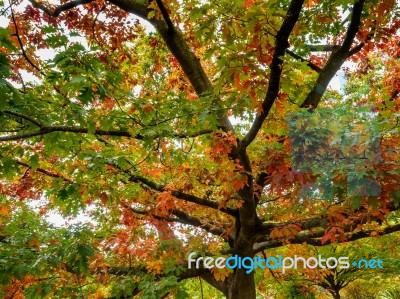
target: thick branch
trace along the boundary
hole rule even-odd
[[[110,2],[124,10],[147,20],[154,26],[163,39],[171,53],[177,60],[183,71],[195,90],[198,96],[208,96],[212,97],[213,91],[213,87],[200,62],[200,60],[192,51],[186,41],[182,33],[172,22],[169,15],[161,1],[157,1],[157,3],[165,20],[161,20],[154,18],[148,20],[148,15],[151,10],[148,7],[147,3],[143,3],[140,1],[116,0],[111,0]],[[222,109],[219,118],[219,126],[224,132],[234,131],[233,127],[226,115],[225,115]],[[211,105],[217,108],[221,103],[218,97],[213,97]]]
[[[256,253],[269,248],[274,248],[282,246],[289,241],[292,244],[301,244],[305,242],[310,245],[319,246],[324,246],[333,243],[330,239],[325,242],[321,242],[321,237],[326,233],[323,231],[319,231],[314,233],[298,233],[295,237],[283,240],[281,239],[267,241],[256,244],[253,248],[255,253]],[[371,233],[375,230],[370,230],[366,231],[362,231],[355,233],[347,233],[345,240],[338,240],[338,243],[342,243],[346,242],[353,241],[364,238],[371,237]],[[379,235],[384,235],[400,231],[400,224],[395,224],[397,225],[389,226],[379,231]]]
[[[297,221],[291,221],[276,223],[263,223],[262,226],[262,233],[267,234],[269,234],[272,229],[280,227],[284,227],[290,225],[296,225],[300,226],[304,230],[308,230],[314,228],[321,227],[325,227],[327,224],[327,219],[324,217],[312,217],[314,218],[310,218]]]
[[[313,88],[301,105],[302,108],[313,107],[317,107],[322,97],[325,92],[328,85],[332,78],[340,68],[345,61],[350,55],[350,48],[357,33],[361,22],[361,15],[365,0],[358,0],[353,6],[351,19],[344,41],[340,48],[332,52],[326,64],[320,73],[318,78]]]
[[[166,8],[165,9],[164,3],[160,0],[156,0],[156,2],[160,10],[167,25],[171,34],[175,29],[175,28],[172,22]]]
[[[276,36],[276,44],[275,49],[270,67],[270,76],[268,89],[264,100],[262,104],[263,111],[257,116],[250,129],[246,135],[240,143],[240,147],[247,147],[255,138],[270,110],[279,92],[283,61],[282,58],[289,45],[288,39],[299,17],[304,0],[293,0],[290,5],[288,11],[281,27]]]
[[[181,270],[178,275],[178,281],[180,281],[191,278],[200,277],[219,290],[225,294],[227,294],[226,284],[223,283],[223,281],[217,281],[214,277],[210,270],[203,267],[198,268],[187,268],[187,263],[185,264],[177,265],[184,268],[182,272]],[[106,268],[98,268],[93,271],[93,274],[98,273],[106,272],[112,275],[119,276],[138,275],[149,274],[148,270],[142,267],[110,267]],[[131,298],[142,290],[138,288],[135,288],[130,295],[130,296],[125,298]],[[167,275],[161,274],[156,276],[157,279],[161,279],[163,277]]]
[[[289,240],[284,238],[277,240],[270,240],[269,235],[273,229],[278,229],[293,225],[301,228],[301,231],[297,234],[295,238],[290,238],[289,242],[308,242],[309,239],[312,245],[317,244],[322,241],[314,239],[324,236],[327,228],[335,227],[331,222],[330,224],[326,215],[324,216],[283,222],[277,223],[263,223],[260,230],[260,235],[255,239],[262,244],[272,244],[277,242],[283,244]],[[350,221],[350,223],[340,228],[345,232],[351,234],[355,227],[373,221],[377,221],[378,223],[382,223],[381,219],[376,216],[362,214],[360,215],[347,215],[344,216]],[[395,211],[400,209],[393,201],[385,207],[390,211]]]
[[[348,56],[351,56],[355,54],[361,50],[367,42],[371,41],[375,34],[376,30],[376,21],[375,19],[373,26],[373,27],[365,40],[354,47],[349,51]]]
[[[135,266],[131,267],[100,267],[95,269],[91,271],[92,274],[107,273],[111,275],[120,276],[124,276],[135,275],[139,276],[146,275],[153,275],[144,267]],[[178,265],[177,266],[184,269],[177,274],[178,281],[180,281],[205,275],[207,277],[212,274],[209,269],[202,267],[198,269],[194,268],[187,268],[187,263]],[[132,292],[129,297],[130,298],[142,290],[136,287]],[[157,280],[158,280],[168,275],[169,274],[159,274],[155,276]],[[73,269],[68,269],[66,270],[75,274],[76,274]]]
[[[0,136],[0,141],[10,141],[24,139],[32,137],[44,135],[53,132],[61,132],[84,133],[89,133],[89,128],[58,125],[56,126],[43,126],[40,130],[7,136]],[[136,139],[143,139],[143,136],[139,134],[135,135],[131,135],[129,132],[125,131],[109,130],[110,131],[102,130],[94,130],[92,134],[99,135],[117,136],[126,137],[132,137]]]
[[[174,57],[176,58],[190,82],[199,96],[211,96],[213,93],[213,87],[200,62],[200,58],[197,58],[186,42],[182,34],[178,28],[174,26],[166,9],[162,2],[158,0],[156,1],[165,20],[159,20],[156,18],[149,19],[148,15],[151,10],[148,6],[148,1],[111,0],[110,2],[115,5],[126,11],[134,14],[150,22],[155,27],[162,37]],[[53,11],[35,0],[29,0],[34,6],[40,9],[49,15],[54,17],[58,16],[61,12],[83,4],[90,2],[94,0],[86,0],[72,1],[59,6]],[[225,114],[222,111],[219,117],[219,127],[226,132],[235,130]],[[211,105],[219,106],[220,102],[218,97],[214,97]]]
[[[308,234],[302,236],[302,234],[296,235],[289,243],[296,244],[301,244],[305,242],[310,245],[319,246],[324,246],[333,243],[330,239],[323,243],[320,238],[321,237],[321,232],[319,232],[314,235]],[[342,241],[338,239],[338,243],[343,243],[353,241],[370,237],[374,230],[369,230],[367,231],[362,231],[355,233],[351,233],[347,234],[345,239]],[[262,250],[269,248],[279,247],[283,245],[282,241],[275,240],[261,243],[254,247],[258,249],[263,248]],[[379,235],[385,235],[400,231],[400,223],[395,225],[389,226],[379,231]]]
[[[0,136],[0,141],[8,141],[19,140],[37,136],[45,135],[54,132],[60,132],[81,133],[85,134],[90,133],[94,135],[105,136],[109,136],[128,137],[140,140],[144,139],[143,135],[139,133],[135,135],[132,134],[127,131],[119,130],[102,130],[98,129],[91,132],[88,128],[82,127],[67,126],[63,125],[45,126],[33,119],[27,116],[21,114],[17,114],[22,118],[26,119],[40,127],[40,130],[12,135],[4,136]],[[179,134],[175,134],[168,137],[175,138],[192,138],[211,133],[213,131],[205,129],[200,131],[188,134],[183,133]],[[153,137],[156,138],[162,137],[157,135]],[[16,112],[12,114],[17,115]]]

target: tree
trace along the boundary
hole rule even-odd
[[[31,270],[42,264],[40,271],[18,271],[18,262],[6,280],[7,288],[17,294],[29,289],[35,294],[58,292],[84,295],[93,292],[100,296],[159,298],[172,292],[184,296],[178,282],[198,276],[230,298],[256,298],[255,272],[247,273],[245,269],[188,268],[187,257],[190,252],[215,256],[236,254],[243,258],[290,243],[320,246],[399,231],[398,212],[399,207],[398,128],[399,64],[398,5],[397,1],[303,1],[221,1],[216,4],[202,1],[71,0],[57,5],[31,0],[28,5],[15,1],[7,4],[2,13],[10,19],[9,29],[1,28],[0,117],[1,131],[1,190],[4,196],[0,214],[15,227],[2,220],[1,245],[11,258],[14,246],[33,249],[20,254],[32,262]],[[43,236],[30,243],[15,237],[24,226],[19,199],[28,205],[36,199],[46,201],[33,218],[58,210],[68,217],[85,210],[96,222],[90,227],[79,227],[68,232],[36,223]],[[348,90],[341,94],[328,89],[329,82],[343,66],[349,81]],[[338,124],[326,121],[332,114],[340,118]],[[50,279],[51,285],[34,288]],[[136,17],[149,22],[144,26]],[[373,121],[374,128],[364,125]]]

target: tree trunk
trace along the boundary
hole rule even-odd
[[[334,299],[341,299],[340,292],[340,290],[333,290],[331,293]]]
[[[229,286],[227,299],[256,299],[256,294],[254,276],[254,271],[246,275],[246,269],[236,269],[236,271]]]

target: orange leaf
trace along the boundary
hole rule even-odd
[[[232,184],[236,191],[238,191],[242,189],[246,184],[247,180],[247,178],[244,179],[246,180],[244,180],[240,178],[235,178],[232,180]]]
[[[155,110],[154,106],[150,104],[146,104],[143,108],[143,110],[146,114],[147,113],[151,112]]]
[[[240,77],[240,73],[236,73],[234,78],[235,82],[235,86],[239,88],[240,90],[241,84]]]
[[[7,206],[3,205],[1,205],[0,208],[0,215],[5,216],[9,216],[10,214],[10,212]]]
[[[257,0],[248,0],[244,3],[244,7],[247,8],[248,8],[253,5],[256,1]]]

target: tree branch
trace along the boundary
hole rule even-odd
[[[70,179],[60,174],[56,173],[40,168],[38,168],[34,169],[29,165],[29,164],[16,160],[16,163],[20,165],[28,168],[33,170],[51,177],[58,178],[60,178],[67,182],[72,183],[74,182]]]
[[[285,239],[281,239],[271,240],[259,243],[254,245],[253,249],[255,254],[256,253],[266,249],[279,247],[283,245],[288,242],[292,244],[299,244],[306,243],[310,245],[319,246],[324,246],[333,243],[330,239],[325,242],[321,242],[321,237],[325,236],[325,231],[321,231],[316,232],[312,233],[302,233],[296,234],[293,238]],[[375,230],[370,230],[366,231],[362,231],[355,233],[350,233],[349,230],[344,240],[340,240],[336,243],[342,243],[356,240],[364,238],[371,237],[371,233]],[[384,235],[400,231],[400,224],[397,224],[384,228],[380,231],[380,235]]]
[[[92,132],[87,128],[83,127],[79,127],[60,125],[49,126],[45,126],[31,117],[17,113],[13,112],[7,114],[12,114],[28,120],[36,125],[40,127],[40,130],[29,132],[11,135],[12,136],[0,136],[0,141],[8,141],[19,140],[37,136],[45,135],[54,132],[78,133],[87,134],[91,133],[92,135],[107,136],[130,137],[138,140],[142,140],[146,137],[139,133],[135,135],[132,134],[127,131],[119,130],[105,130],[97,129]],[[164,136],[162,137],[181,138],[192,138],[208,134],[212,132],[212,130],[205,129],[197,132],[192,133],[188,134],[183,133],[179,134],[175,134],[170,136]],[[154,136],[155,139],[162,136]]]
[[[275,49],[270,67],[270,76],[268,89],[264,100],[262,104],[262,109],[261,114],[257,115],[250,129],[246,135],[241,141],[239,147],[246,148],[255,138],[270,110],[274,102],[278,95],[280,87],[280,81],[281,77],[283,60],[282,59],[289,45],[288,39],[299,17],[304,0],[292,0],[282,25],[277,34],[275,39],[276,43]]]
[[[273,228],[284,227],[290,225],[296,225],[301,226],[302,230],[307,230],[318,227],[325,227],[328,223],[326,218],[324,217],[312,217],[314,218],[309,218],[301,220],[295,221],[291,221],[276,223],[263,223],[261,227],[262,231],[262,233],[269,234]]]
[[[371,41],[375,34],[376,30],[376,19],[374,23],[373,27],[374,26],[368,35],[365,41],[364,41],[360,43],[349,51],[348,56],[349,57],[355,54],[361,50],[367,42]]]
[[[15,29],[15,35],[17,38],[17,40],[21,50],[23,56],[28,63],[42,75],[45,76],[45,74],[39,67],[35,65],[31,59],[30,59],[25,50],[21,39],[19,33],[18,27],[13,10],[11,6],[12,5],[10,1],[11,12],[11,16]]]
[[[151,212],[147,211],[140,210],[130,207],[131,211],[137,214],[144,215],[149,215],[155,219],[162,221],[164,221],[184,224],[200,228],[204,230],[209,233],[222,238],[229,243],[232,242],[232,239],[226,235],[226,231],[222,228],[218,228],[208,223],[203,223],[197,218],[177,209],[174,209],[169,212],[178,218],[174,218],[165,216],[161,216]]]
[[[188,45],[179,29],[174,26],[162,2],[157,0],[157,3],[165,20],[159,20],[155,18],[149,19],[148,15],[151,10],[148,6],[147,1],[110,0],[111,3],[126,11],[134,14],[150,22],[160,34],[174,57],[175,57],[190,82],[194,88],[198,96],[213,95],[213,87],[200,62]],[[54,17],[58,16],[61,12],[92,1],[94,0],[86,0],[72,1],[59,6],[53,11],[35,0],[29,0],[35,7],[40,9],[49,15]],[[222,110],[219,116],[219,126],[224,132],[234,131],[232,124]],[[211,106],[215,105],[219,106],[220,102],[218,97],[214,97]]]
[[[161,0],[156,0],[156,2],[159,8],[166,23],[169,29],[171,35],[171,32],[172,34],[174,30],[175,32],[175,28],[171,20],[166,8]]]
[[[74,0],[55,7],[54,11],[51,10],[46,6],[34,0],[29,0],[30,3],[31,1],[32,6],[41,10],[47,14],[52,17],[57,17],[63,12],[81,5],[83,5],[95,1],[93,0]]]
[[[285,51],[294,58],[303,62],[307,62],[307,66],[308,66],[312,69],[318,73],[320,73],[322,69],[316,65],[300,56],[288,49]]]
[[[171,195],[179,199],[196,204],[214,209],[235,217],[238,213],[237,209],[227,207],[225,208],[220,208],[218,202],[204,199],[193,195],[176,190],[171,191]],[[137,183],[138,182],[142,183],[146,186],[156,191],[161,192],[167,191],[166,190],[165,186],[156,183],[144,177],[137,175],[133,175],[128,172],[123,170],[116,165],[111,165],[130,175],[128,181]]]
[[[10,141],[24,139],[37,136],[45,135],[52,132],[60,132],[83,133],[89,133],[89,128],[69,126],[59,125],[56,126],[42,126],[40,130],[32,132],[28,132],[9,136],[0,136],[0,141]],[[106,135],[110,136],[131,137],[139,140],[144,138],[141,134],[133,135],[126,131],[108,130],[94,130],[92,134],[101,136]]]
[[[16,112],[8,110],[4,110],[3,113],[4,113],[15,116],[21,118],[22,118],[32,123],[40,128],[43,126],[42,124],[35,119],[29,116]]]
[[[351,16],[351,20],[347,30],[345,38],[340,48],[332,52],[326,64],[320,73],[315,83],[313,88],[307,96],[303,102],[300,107],[304,108],[313,107],[317,107],[322,97],[325,92],[328,85],[332,78],[340,68],[347,58],[349,57],[350,49],[357,32],[358,32],[361,21],[361,15],[365,0],[359,0],[354,3]]]

